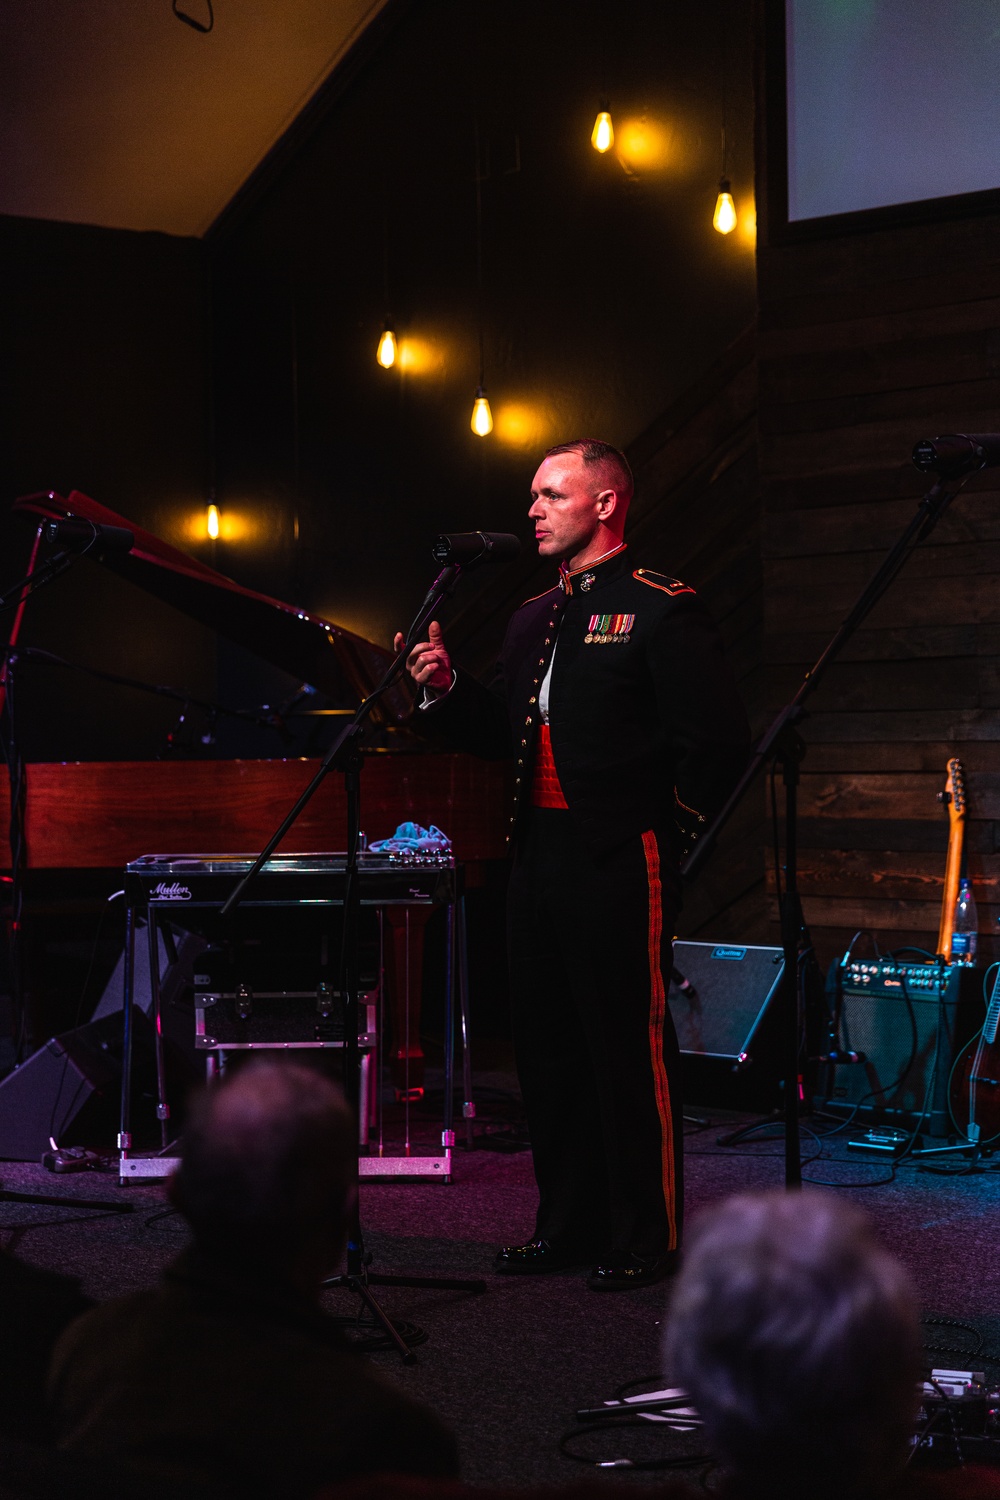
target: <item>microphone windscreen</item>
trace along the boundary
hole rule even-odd
[[[134,533],[127,528],[94,523],[84,518],[72,516],[62,520],[47,520],[43,527],[45,539],[51,543],[57,543],[69,551],[78,552],[130,552],[134,544]]]
[[[944,434],[932,439],[919,440],[912,451],[912,463],[923,472],[933,472],[954,477],[986,468],[1000,465],[1000,434],[992,433]]]
[[[443,534],[438,536],[432,549],[432,557],[441,565],[457,564],[466,569],[491,561],[498,561],[516,556],[522,547],[519,538],[512,534],[476,531],[471,533]]]

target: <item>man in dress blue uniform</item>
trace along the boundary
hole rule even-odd
[[[624,1290],[659,1280],[676,1266],[682,1219],[682,1126],[678,1087],[678,1047],[667,1005],[673,923],[680,903],[678,861],[724,800],[747,761],[749,728],[714,626],[690,586],[636,565],[622,538],[633,482],[625,456],[606,443],[583,439],[548,450],[533,480],[531,509],[539,555],[559,563],[556,585],[518,608],[510,623],[492,688],[454,669],[437,622],[408,655],[408,670],[423,692],[425,723],[457,747],[490,758],[514,756],[516,796],[509,830],[515,853],[508,910],[514,1040],[540,1195],[534,1238],[500,1250],[494,1268],[504,1274],[528,1274],[588,1264],[592,1290]]]

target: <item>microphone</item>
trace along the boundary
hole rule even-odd
[[[835,1065],[857,1065],[864,1064],[867,1060],[867,1054],[862,1051],[847,1049],[832,1048],[828,1051],[810,1058],[809,1061]]]
[[[1000,433],[980,434],[945,434],[933,439],[922,439],[913,448],[912,463],[923,472],[932,472],[953,477],[990,467],[1000,466]]]
[[[126,553],[131,551],[134,544],[134,532],[122,527],[93,523],[83,518],[71,516],[63,520],[47,520],[43,526],[43,534],[47,542],[60,544],[69,551],[85,553],[91,550]]]
[[[467,569],[481,565],[486,562],[512,558],[518,554],[521,548],[520,538],[512,534],[477,532],[470,533],[446,534],[438,536],[432,549],[432,556],[440,565],[457,564]]]

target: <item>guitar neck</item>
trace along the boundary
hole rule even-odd
[[[1000,970],[999,968],[988,1007],[982,1033],[983,1041],[990,1046],[995,1043],[1000,1022]]]
[[[955,908],[959,890],[962,847],[962,823],[957,823],[952,827],[947,857],[937,952],[950,962]]]
[[[952,943],[955,907],[959,890],[963,849],[964,827],[964,786],[960,779],[956,786],[954,781],[950,805],[950,824],[937,952],[947,961],[951,960]],[[948,768],[961,776],[960,764],[953,760]],[[961,815],[956,805],[959,787],[962,800]]]

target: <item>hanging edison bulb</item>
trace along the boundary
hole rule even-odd
[[[737,219],[734,201],[731,192],[731,183],[727,177],[721,177],[719,185],[719,191],[713,217],[713,226],[720,234],[727,235],[736,227]]]
[[[493,420],[490,405],[484,387],[480,385],[477,389],[470,424],[472,432],[481,437],[489,435],[493,429]]]
[[[610,113],[606,108],[602,108],[597,115],[591,137],[591,142],[594,149],[602,154],[607,152],[614,144],[614,131],[612,119]]]
[[[207,534],[210,539],[214,541],[218,539],[220,534],[220,517],[218,508],[216,504],[210,503],[207,508],[206,523]]]
[[[395,334],[391,327],[385,325],[377,349],[377,361],[381,367],[386,369],[390,368],[395,364],[397,357],[397,344]]]

